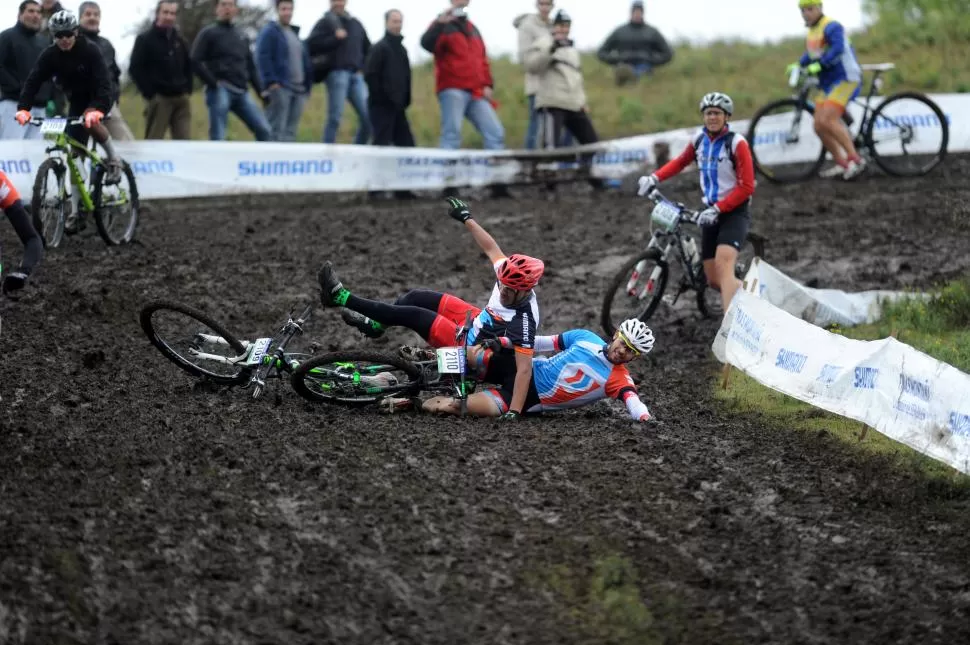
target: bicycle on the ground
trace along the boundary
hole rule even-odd
[[[266,388],[267,379],[274,378],[281,382],[313,354],[287,352],[286,348],[295,337],[301,334],[311,316],[313,305],[309,305],[294,319],[291,312],[282,328],[274,337],[262,337],[251,341],[238,339],[223,326],[199,310],[179,303],[160,300],[147,303],[140,312],[141,327],[153,345],[167,358],[182,369],[204,382],[229,387],[244,385],[253,388],[253,398],[259,398]],[[282,398],[277,391],[277,403]]]
[[[467,397],[475,388],[475,381],[468,378],[466,361],[467,339],[472,317],[469,311],[464,324],[457,330],[454,346],[425,349],[403,348],[396,354],[363,350],[347,350],[318,355],[301,364],[292,374],[291,383],[296,392],[310,401],[358,407],[374,405],[388,412],[402,404],[412,409],[420,409],[419,394],[444,395],[459,399],[461,417],[467,414]]]
[[[605,293],[601,311],[601,324],[608,337],[614,335],[620,321],[633,318],[646,322],[655,312],[663,300],[673,307],[681,295],[688,291],[695,291],[698,309],[702,315],[709,318],[723,315],[720,292],[708,286],[703,267],[699,244],[683,230],[684,224],[696,224],[699,211],[689,209],[682,204],[671,201],[655,188],[646,196],[656,203],[651,214],[652,234],[645,249],[622,266],[612,279]],[[764,237],[752,232],[748,234],[735,267],[735,274],[738,279],[743,278],[755,257],[764,257]],[[672,264],[681,266],[682,272],[676,291],[671,299],[664,299]]]
[[[882,74],[895,68],[894,63],[862,64],[862,70],[873,72],[865,98],[850,101],[862,109],[862,116],[854,138],[854,144],[859,154],[873,161],[885,172],[894,176],[909,177],[925,175],[942,163],[947,154],[949,126],[946,116],[937,104],[924,94],[910,91],[895,93],[884,98],[875,108],[871,102],[883,84]],[[813,99],[819,83],[817,76],[805,74],[801,68],[795,68],[789,76],[789,85],[797,91],[790,97],[774,101],[759,109],[751,120],[747,135],[756,169],[767,179],[776,183],[794,183],[818,175],[827,152],[813,126],[816,105]],[[842,118],[851,133],[854,120],[847,110]]]
[[[108,172],[107,164],[95,150],[87,147],[66,133],[67,126],[83,124],[83,117],[35,117],[28,123],[40,128],[44,138],[53,143],[45,150],[47,157],[38,168],[33,187],[31,209],[34,225],[48,248],[58,247],[65,234],[72,235],[85,230],[88,216],[93,216],[99,234],[107,245],[118,245],[132,242],[138,223],[139,201],[137,187],[133,171],[127,162],[122,160],[121,179],[117,184],[106,183]],[[90,161],[91,172],[87,185],[81,171],[83,165]],[[77,191],[77,213],[73,212],[72,188]]]

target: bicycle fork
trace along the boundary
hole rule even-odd
[[[637,263],[627,284],[626,291],[628,295],[641,300],[653,294],[662,271],[660,264],[654,267],[644,285],[641,289],[637,289],[637,283],[643,273],[647,267],[648,260],[644,259]],[[673,244],[668,243],[661,256],[662,261],[666,259]],[[648,248],[656,247],[655,240],[652,240]]]

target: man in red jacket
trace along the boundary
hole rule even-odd
[[[673,177],[693,163],[698,166],[704,204],[708,207],[700,213],[697,222],[702,231],[702,256],[704,272],[709,286],[720,291],[725,314],[740,284],[734,273],[739,252],[751,227],[750,204],[755,188],[753,161],[748,143],[742,135],[731,130],[727,122],[734,110],[733,100],[726,94],[719,92],[705,94],[699,105],[705,126],[687,146],[681,155],[670,161],[654,173],[639,179],[639,195],[645,195],[661,182]]]
[[[444,149],[459,149],[461,145],[461,126],[465,116],[482,135],[485,149],[504,149],[504,128],[495,111],[492,98],[493,82],[484,42],[479,31],[467,17],[465,9],[471,0],[451,0],[451,7],[440,14],[423,35],[421,41],[422,47],[434,55],[435,65],[436,89],[441,113],[441,126],[440,147]],[[495,196],[508,196],[504,186],[492,191]]]

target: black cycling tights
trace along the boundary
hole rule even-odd
[[[350,294],[345,305],[349,309],[362,314],[386,327],[391,326],[402,326],[412,330],[418,334],[428,343],[431,330],[437,316],[436,312],[420,306],[415,306],[384,303],[363,298]]]
[[[28,276],[40,262],[44,253],[43,241],[33,226],[21,200],[17,200],[12,205],[5,209],[5,214],[13,227],[24,247],[24,255],[19,269]]]

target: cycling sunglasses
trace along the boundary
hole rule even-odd
[[[633,346],[622,331],[617,330],[617,334],[623,341],[626,346],[633,352],[634,356],[640,356],[641,352]]]
[[[74,31],[70,30],[71,31],[60,31],[53,34],[53,39],[65,39],[74,37],[76,35]]]

